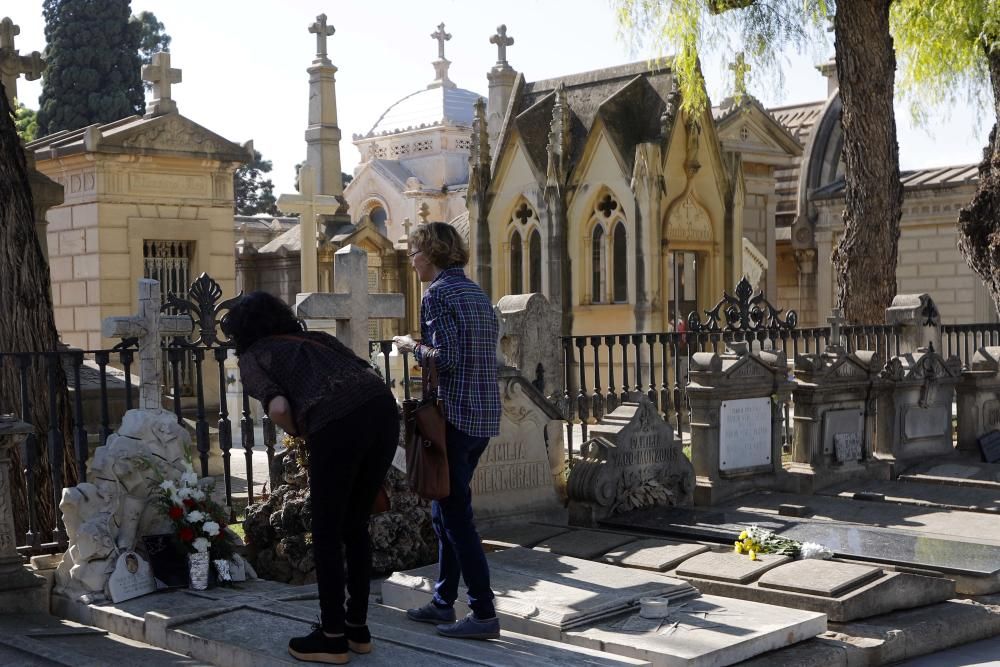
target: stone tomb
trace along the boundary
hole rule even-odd
[[[974,355],[970,368],[962,373],[962,377],[956,387],[958,416],[956,449],[964,451],[985,454],[990,448],[981,449],[980,439],[988,439],[989,435],[1000,430],[1000,347],[981,347]]]
[[[608,563],[631,568],[651,570],[661,572],[667,571],[691,557],[708,551],[709,547],[705,545],[680,542],[655,538],[647,538],[628,543],[604,554],[602,560]]]
[[[889,465],[873,458],[875,423],[875,399],[883,384],[879,374],[883,361],[877,352],[863,351],[848,353],[839,346],[830,346],[823,354],[809,354],[796,357],[794,399],[795,409],[792,460],[786,468],[790,474],[791,490],[798,493],[810,493],[842,481],[864,478],[889,479]]]
[[[474,512],[480,527],[526,517],[564,521],[565,511],[563,507],[565,455],[562,424],[559,414],[538,390],[515,371],[501,370],[499,379],[502,409],[499,435],[492,438],[480,460],[471,482]]]
[[[608,515],[654,505],[690,505],[693,499],[694,469],[683,453],[680,441],[676,440],[672,429],[663,419],[649,400],[642,396],[638,403],[624,403],[589,430],[591,438],[582,448],[584,460],[576,463],[571,471],[568,483],[571,524],[590,525]]]
[[[757,489],[781,488],[786,477],[781,464],[781,430],[783,406],[789,399],[794,384],[788,380],[785,353],[750,352],[745,344],[734,344],[734,350],[721,355],[713,353],[697,353],[692,356],[687,391],[691,407],[691,439],[692,461],[697,478],[694,499],[697,505],[710,505],[737,494]]]
[[[525,549],[512,549],[488,555],[501,625],[503,629],[649,661],[653,665],[727,665],[816,636],[826,630],[826,617],[821,613],[782,608],[753,602],[701,595],[692,598],[695,589],[678,586],[678,580],[654,573],[602,564]],[[391,607],[404,608],[421,605],[430,599],[437,566],[395,574],[383,584],[383,602]],[[668,597],[672,614],[661,621],[647,621],[636,614],[639,597]]]
[[[931,347],[890,359],[881,375],[887,382],[886,389],[879,394],[876,442],[876,453],[879,458],[895,461],[902,469],[927,457],[953,454],[951,408],[956,386],[961,379],[961,361],[955,356],[945,359]]]

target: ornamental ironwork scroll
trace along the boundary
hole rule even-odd
[[[748,279],[745,275],[736,287],[734,297],[725,291],[722,298],[712,309],[704,311],[707,318],[703,323],[696,311],[691,312],[687,319],[688,331],[694,333],[720,333],[724,332],[753,333],[760,331],[789,330],[794,329],[797,323],[797,313],[793,310],[788,310],[784,318],[780,317],[784,310],[776,308],[769,303],[760,289],[755,295]]]
[[[202,273],[191,285],[188,290],[188,299],[183,299],[173,294],[168,294],[161,310],[173,309],[178,315],[188,315],[197,331],[198,339],[191,341],[175,338],[171,346],[193,347],[201,345],[208,347],[230,347],[233,343],[228,337],[220,336],[222,318],[220,314],[236,305],[243,297],[242,290],[237,296],[220,302],[223,293],[219,284],[206,273]]]

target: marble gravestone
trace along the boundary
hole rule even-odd
[[[108,589],[111,600],[115,603],[141,596],[155,591],[156,587],[151,567],[149,563],[134,551],[127,551],[121,553],[118,557],[113,571],[108,582]]]
[[[499,435],[492,438],[479,462],[471,482],[474,512],[481,527],[521,518],[563,520],[565,513],[562,500],[565,493],[564,473],[565,465],[565,449],[560,415],[538,390],[515,370],[505,369],[500,372],[499,379],[502,409]]]
[[[962,378],[961,361],[955,356],[945,359],[931,347],[891,358],[882,372],[882,377],[886,382],[886,390],[879,394],[876,442],[876,453],[879,458],[897,462],[897,472],[930,456],[942,456],[954,453],[951,411],[956,386]]]
[[[655,505],[682,506],[692,504],[694,487],[694,470],[669,424],[662,418],[650,400],[643,396],[638,403],[623,403],[589,431],[590,439],[582,448],[584,460],[576,463],[571,471],[568,483],[571,523],[578,525],[592,525],[609,515]]]
[[[734,349],[724,354],[698,353],[692,355],[687,392],[691,407],[691,440],[692,462],[696,476],[695,505],[711,505],[737,494],[755,489],[781,488],[786,479],[781,463],[781,430],[783,405],[789,400],[794,383],[788,380],[784,352],[750,351],[746,344],[734,344]]]
[[[994,450],[991,443],[1000,436],[1000,347],[981,347],[974,355],[969,369],[964,371],[960,380],[956,386],[956,399],[958,416],[956,449],[968,452],[981,453],[987,462],[995,462],[1000,456],[1000,452],[991,455]]]

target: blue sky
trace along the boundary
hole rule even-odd
[[[353,134],[366,132],[389,105],[431,82],[437,46],[430,35],[442,20],[453,38],[445,44],[451,77],[459,86],[486,94],[486,73],[496,60],[496,48],[487,41],[502,22],[516,42],[507,51],[509,63],[532,81],[640,60],[653,54],[634,51],[619,37],[614,13],[607,0],[509,0],[503,3],[452,0],[340,2],[309,0],[132,0],[133,12],[152,10],[172,37],[172,65],[183,70],[183,82],[172,89],[181,114],[239,144],[253,138],[255,147],[274,163],[273,179],[278,193],[293,189],[294,163],[304,160],[308,91],[307,69],[315,51],[315,38],[306,28],[323,12],[337,32],[329,41],[329,56],[337,68],[337,94],[343,168],[350,173],[360,157],[350,140]],[[932,117],[928,130],[912,128],[906,108],[896,105],[902,169],[978,162],[994,119],[991,109],[974,109],[961,105]],[[785,83],[780,89],[768,73],[750,72],[748,90],[769,107],[826,98],[826,81],[813,67],[832,55],[832,44],[817,45],[809,55],[788,54],[785,60]],[[41,0],[5,2],[0,15],[8,15],[22,28],[15,44],[22,54],[45,48]],[[703,59],[710,96],[717,101],[730,92],[732,74],[719,56]],[[19,96],[28,106],[36,108],[41,83],[19,80]]]

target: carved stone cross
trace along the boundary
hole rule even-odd
[[[140,396],[139,405],[141,409],[162,409],[161,393],[163,380],[161,337],[187,336],[193,330],[193,320],[188,316],[160,315],[161,299],[159,281],[140,278],[138,295],[139,311],[135,316],[119,316],[105,318],[102,323],[102,335],[109,338],[129,338],[138,337],[139,353]]]
[[[367,253],[357,246],[347,245],[334,254],[334,293],[299,293],[296,300],[296,315],[308,319],[336,319],[336,337],[363,359],[369,359],[369,319],[392,319],[405,317],[404,294],[392,293],[369,294]]]
[[[177,104],[171,97],[171,85],[182,82],[182,73],[180,69],[170,67],[170,52],[160,52],[153,55],[152,64],[142,67],[142,79],[153,84],[153,98],[146,108],[146,117],[158,116],[177,111]]]
[[[831,315],[827,318],[827,322],[831,325],[831,330],[828,347],[841,347],[841,341],[842,339],[841,326],[847,322],[842,316],[842,310],[839,308],[832,308]]]
[[[328,55],[327,48],[327,37],[334,35],[335,31],[334,26],[327,24],[327,17],[324,13],[317,16],[315,22],[309,26],[309,32],[316,34],[317,45],[316,48],[316,59],[321,60],[326,60]]]
[[[14,44],[14,37],[20,34],[20,27],[14,24],[10,17],[4,17],[0,22],[0,82],[4,87],[9,104],[13,107],[17,92],[16,85],[18,77],[23,73],[28,81],[36,80],[42,75],[45,65],[40,53],[36,51],[26,56],[20,56]]]
[[[444,46],[444,42],[450,40],[452,36],[444,31],[445,25],[442,21],[437,27],[437,31],[430,35],[432,38],[438,41],[438,59],[445,60]]]
[[[751,71],[751,66],[745,63],[745,57],[743,52],[738,52],[735,62],[729,65],[729,69],[733,71],[735,75],[735,80],[734,89],[736,97],[740,97],[746,94],[746,74]]]
[[[505,24],[501,24],[497,29],[497,33],[489,38],[489,42],[497,46],[498,50],[498,56],[497,65],[507,65],[506,52],[506,47],[514,44],[514,39],[506,34],[507,28]]]
[[[315,178],[313,166],[307,163],[300,168],[298,176],[299,195],[283,194],[278,197],[277,206],[282,213],[298,213],[300,217],[300,292],[318,292],[317,237],[317,216],[336,214],[342,204],[336,196],[315,194]]]

